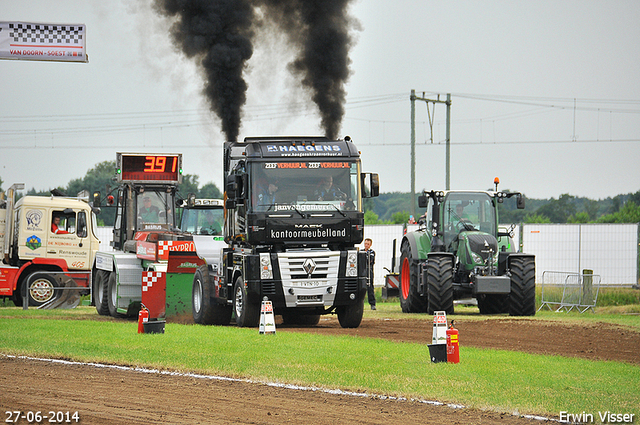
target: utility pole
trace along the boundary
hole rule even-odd
[[[424,92],[422,97],[416,97],[414,90],[412,88],[410,97],[411,103],[411,212],[415,219],[416,218],[415,185],[415,101],[419,100],[427,102],[427,111],[429,110],[428,105],[430,102],[434,104],[434,109],[436,103],[442,103],[446,104],[446,165],[445,189],[450,191],[450,121],[451,99],[451,94],[448,92],[446,101],[441,101],[438,94],[437,100],[424,98]],[[430,116],[430,121],[431,131],[433,123]],[[433,137],[431,137],[431,141],[433,144]],[[432,130],[430,134],[434,134]]]

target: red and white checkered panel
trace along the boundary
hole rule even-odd
[[[162,272],[150,271],[142,271],[142,291],[147,292],[155,284],[156,284],[163,274]]]

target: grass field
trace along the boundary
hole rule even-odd
[[[108,363],[212,374],[274,382],[309,385],[455,403],[491,410],[558,416],[558,412],[607,411],[640,414],[640,367],[618,362],[596,361],[461,346],[461,356],[465,360],[459,364],[430,363],[427,345],[345,336],[325,336],[301,333],[281,332],[274,335],[261,335],[254,329],[167,324],[165,334],[138,334],[136,321],[106,321],[86,320],[97,316],[93,307],[79,307],[73,310],[41,311],[5,307],[0,309],[0,353]],[[582,314],[542,312],[535,317],[543,320],[600,321],[622,324],[640,331],[640,316],[633,314],[588,313]],[[401,314],[398,302],[380,303],[376,316],[424,319],[424,315]],[[456,308],[457,316],[471,320],[488,318],[477,314],[477,308]]]

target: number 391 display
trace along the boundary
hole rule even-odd
[[[27,423],[78,423],[80,419],[78,412],[60,411],[50,411],[46,412],[36,411],[5,411],[6,417],[4,423],[20,423],[20,421],[24,421]]]

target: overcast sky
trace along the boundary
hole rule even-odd
[[[356,42],[351,51],[351,76],[346,88],[348,93],[341,135],[350,135],[362,153],[363,169],[380,174],[382,192],[410,191],[410,90],[415,89],[419,97],[442,100],[451,92],[451,189],[489,189],[496,175],[501,179],[501,188],[521,191],[531,198],[555,198],[564,193],[596,199],[640,191],[640,2],[615,0],[494,1],[354,0],[350,13],[360,21],[353,33]],[[4,189],[16,181],[38,190],[67,185],[71,179],[83,177],[96,163],[115,159],[115,152],[183,153],[184,173],[199,175],[201,184],[212,182],[222,188],[222,134],[219,123],[200,94],[202,82],[195,64],[173,49],[167,30],[169,23],[154,14],[148,1],[0,0],[0,21],[86,24],[88,64],[0,60],[0,174]],[[247,67],[248,96],[239,137],[267,135],[321,135],[320,120],[311,100],[285,68],[292,56],[283,36],[260,36]],[[417,102],[416,107],[416,189],[445,189],[445,106]],[[433,121],[433,142],[429,121]]]

